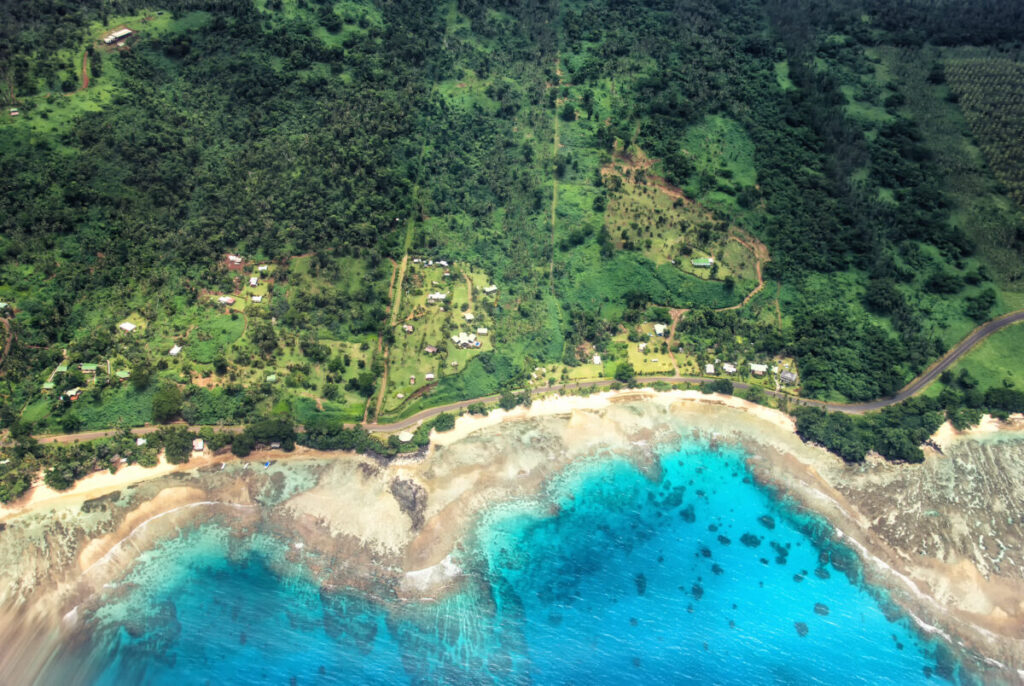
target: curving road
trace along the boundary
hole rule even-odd
[[[1024,321],[1024,309],[999,317],[980,326],[920,375],[893,396],[860,403],[833,403],[799,397],[786,393],[764,389],[766,394],[799,405],[817,407],[830,411],[858,414],[874,411],[905,401],[921,392],[969,351],[991,334],[1013,324]],[[404,419],[385,424],[364,422],[363,426],[371,433],[392,433],[406,429],[441,413],[465,409],[472,404],[497,402],[499,395],[491,395],[425,409]],[[531,393],[543,393],[612,386],[616,382],[613,378],[531,388]],[[103,430],[53,436],[35,436],[41,442],[55,442],[62,443],[91,440],[113,436],[116,430]],[[720,380],[716,378],[693,376],[637,376],[638,383],[679,383],[702,384]],[[162,426],[146,426],[132,429],[132,434],[143,435],[157,431]],[[219,430],[237,433],[243,430],[244,426],[221,426]],[[752,388],[751,384],[734,380],[733,386],[740,390]],[[193,432],[204,427],[187,425],[180,421],[174,426],[187,426]]]

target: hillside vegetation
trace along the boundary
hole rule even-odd
[[[828,400],[867,400],[894,393],[979,323],[1024,303],[1024,228],[1016,122],[1022,70],[1018,46],[1024,15],[1014,2],[745,0],[710,4],[697,0],[455,0],[428,3],[409,0],[84,0],[14,1],[0,7],[0,293],[10,344],[2,363],[0,422],[19,437],[179,418],[205,425],[292,421],[317,428],[318,445],[363,445],[363,436],[330,433],[354,422],[393,419],[432,405],[496,394],[528,402],[529,388],[552,381],[611,377],[622,364],[645,373],[702,373],[710,366],[759,385]],[[61,460],[23,443],[6,466],[8,482],[23,484],[30,469]],[[117,42],[104,41],[116,28],[132,32]],[[776,369],[755,379],[750,363]],[[117,451],[88,459],[107,467]]]

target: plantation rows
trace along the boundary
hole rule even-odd
[[[1006,186],[1008,194],[1024,206],[1024,65],[1007,59],[997,58],[951,60],[946,66],[947,82],[958,97],[962,110],[975,138],[1000,181]]]

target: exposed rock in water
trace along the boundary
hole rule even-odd
[[[828,606],[824,604],[819,602],[814,604],[814,612],[819,615],[824,616],[828,616],[829,612]]]
[[[807,624],[803,622],[795,622],[794,625],[797,632],[800,637],[805,637],[809,632]]]
[[[421,485],[411,480],[397,478],[390,483],[390,492],[398,503],[402,511],[410,517],[413,529],[417,530],[422,527],[427,503],[427,492]]]

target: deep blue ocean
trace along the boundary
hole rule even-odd
[[[846,549],[827,542],[827,527],[820,521],[799,513],[753,482],[740,449],[694,442],[661,457],[660,479],[653,480],[626,460],[597,460],[575,465],[535,501],[499,505],[483,515],[456,558],[470,579],[455,593],[437,603],[393,603],[355,593],[324,593],[301,572],[280,574],[285,544],[255,533],[241,550],[225,530],[209,523],[148,551],[89,623],[91,639],[79,657],[90,680],[102,684],[368,684],[437,683],[644,684],[915,684],[955,678],[958,670],[945,647],[918,634],[911,623],[860,582],[856,558]]]

